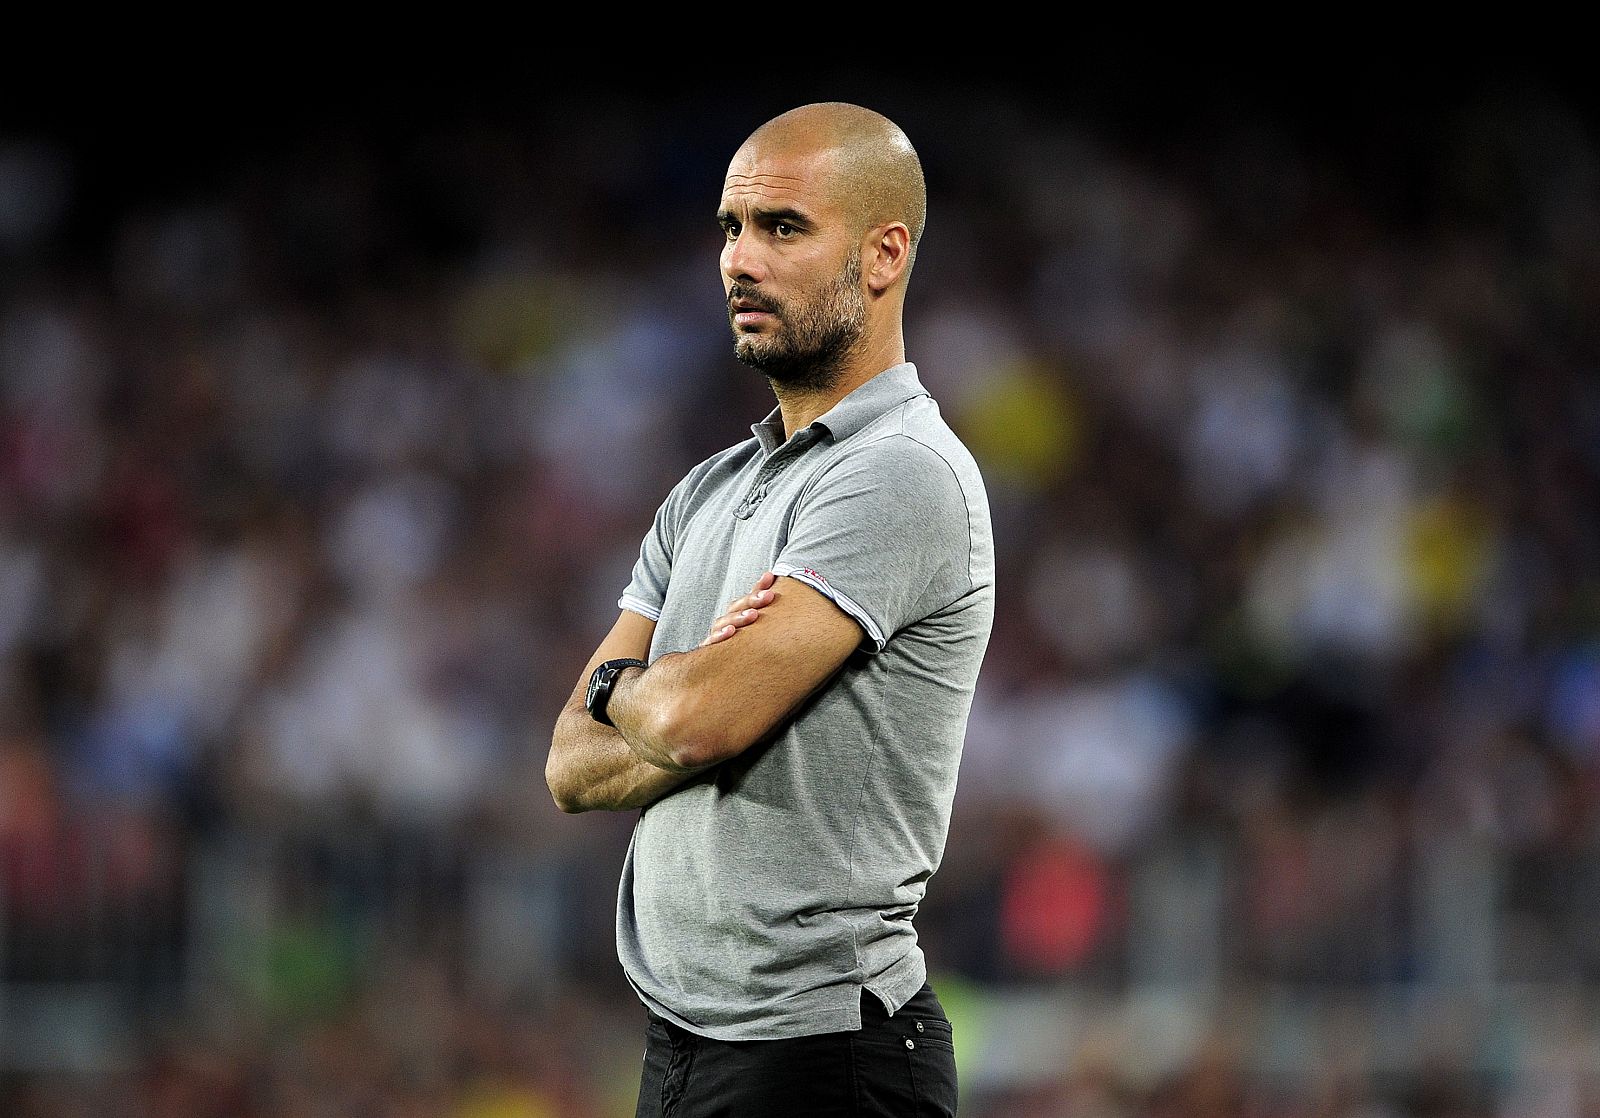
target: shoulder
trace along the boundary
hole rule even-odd
[[[992,524],[988,498],[980,470],[970,451],[943,419],[935,401],[923,395],[886,412],[846,442],[838,464],[847,475],[869,480],[881,489],[875,510],[886,524],[894,525],[921,547],[937,542],[965,553],[968,585],[987,585],[993,582]]]
[[[897,431],[902,437],[923,447],[946,464],[957,478],[982,488],[981,473],[970,451],[945,421],[936,402],[931,397],[923,396],[906,402],[898,411]]]
[[[930,553],[959,547],[964,551],[971,547],[975,524],[987,521],[986,505],[980,513],[947,450],[892,426],[879,427],[876,423],[838,444],[826,465],[810,480],[797,505],[802,515],[833,524],[851,533],[877,537],[884,547]]]
[[[668,499],[672,503],[694,504],[705,499],[717,486],[720,481],[735,475],[759,454],[759,443],[752,437],[715,453],[693,466],[674,487]]]
[[[943,420],[936,402],[926,395],[905,402],[878,417],[840,446],[835,468],[870,469],[888,483],[918,488],[923,500],[941,498],[967,506],[988,505],[981,474],[969,450]]]
[[[714,453],[691,468],[685,476],[686,481],[705,476],[726,465],[742,466],[759,453],[761,444],[753,436]]]

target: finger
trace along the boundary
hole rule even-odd
[[[759,610],[752,608],[731,612],[720,617],[713,622],[708,637],[704,643],[715,643],[711,638],[725,639],[737,629],[753,623],[759,615]]]
[[[730,624],[719,627],[714,627],[710,633],[702,642],[700,647],[705,647],[731,638],[737,630],[735,626]]]
[[[758,609],[771,604],[775,597],[775,591],[768,589],[755,591],[738,599],[729,604],[725,616],[731,616],[752,608]]]
[[[752,608],[760,608],[771,604],[775,597],[775,592],[771,588],[755,591],[734,603],[729,610],[736,611]]]
[[[752,623],[758,618],[760,610],[753,608],[748,608],[731,612],[718,619],[713,624],[713,631],[728,625],[736,627],[743,627]]]
[[[758,577],[753,587],[753,592],[757,592],[769,589],[775,584],[777,576],[770,569]]]

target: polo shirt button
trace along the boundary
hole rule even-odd
[[[915,1048],[915,1043],[912,1039],[908,1038],[905,1041],[905,1045],[908,1050],[911,1050]]]
[[[923,1022],[919,1021],[915,1022],[916,1032],[921,1033],[925,1031]]]

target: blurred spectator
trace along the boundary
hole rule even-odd
[[[951,970],[968,1113],[1002,1115],[1583,1115],[1600,1105],[1593,1010],[1600,985],[1600,343],[1600,150],[1591,119],[1531,85],[1463,99],[1392,132],[1345,143],[1262,110],[1186,137],[1152,128],[1111,136],[1024,99],[925,89],[893,110],[925,152],[934,213],[909,312],[909,353],[985,470],[994,509],[1003,603],[973,714],[947,860],[919,922],[934,966]],[[587,102],[402,121],[379,111],[204,158],[203,174],[104,185],[92,144],[0,134],[0,1109],[9,1114],[593,1116],[631,1112],[636,1004],[616,970],[608,936],[626,818],[558,820],[540,776],[549,726],[601,631],[656,504],[691,462],[738,438],[771,406],[763,385],[727,355],[708,204],[723,170],[706,128],[748,126],[716,100]]]

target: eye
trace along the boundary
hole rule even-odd
[[[731,220],[727,220],[722,223],[723,230],[727,239],[731,241],[738,237],[740,230],[740,226],[738,222]]]
[[[797,231],[795,227],[786,222],[776,222],[773,227],[775,235],[780,239],[787,239],[795,234]]]

